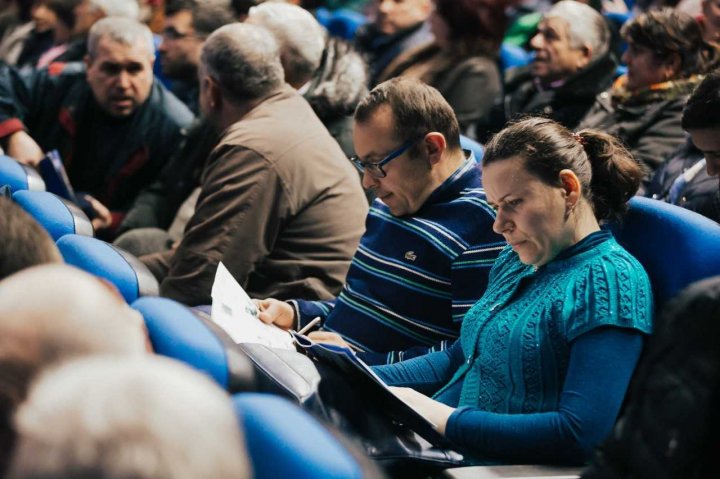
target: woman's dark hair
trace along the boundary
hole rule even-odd
[[[530,117],[514,123],[495,135],[486,147],[482,166],[519,156],[524,159],[524,164],[527,171],[548,185],[561,186],[559,171],[566,169],[573,171],[581,182],[583,195],[591,202],[597,220],[618,218],[627,211],[627,202],[637,191],[643,176],[643,171],[641,167],[615,137],[595,130],[586,129],[575,134],[555,121],[539,117]]]
[[[508,23],[508,18],[505,12],[505,2],[500,2],[496,0],[435,0],[436,11],[446,22],[450,31],[450,40],[458,47],[471,50],[467,53],[480,53],[493,56],[497,54]]]
[[[657,10],[651,10],[636,17],[623,26],[621,34],[626,41],[645,47],[653,51],[658,59],[662,59],[677,53],[681,61],[680,65],[679,78],[686,78],[694,74],[705,73],[713,68],[718,63],[718,52],[717,48],[705,41],[699,24],[693,17],[686,13],[668,8]]]
[[[49,10],[53,11],[60,21],[71,31],[75,24],[75,18],[74,9],[82,0],[48,0],[45,5]]]

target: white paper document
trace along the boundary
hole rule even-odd
[[[258,311],[253,301],[221,262],[218,266],[211,292],[212,299],[211,318],[219,326],[224,329],[236,343],[259,343],[270,347],[294,350],[294,344],[291,335],[287,332],[275,326],[264,323],[258,318]]]

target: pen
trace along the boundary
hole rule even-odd
[[[298,331],[298,334],[302,334],[301,335],[305,334],[309,331],[316,325],[321,322],[321,318],[320,317],[316,317],[312,320],[306,325]]]

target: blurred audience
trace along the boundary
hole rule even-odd
[[[62,258],[53,240],[40,224],[39,224],[17,204],[9,198],[0,195],[0,243],[0,280],[14,273],[31,266],[46,263],[62,263]]]
[[[354,155],[352,140],[352,114],[357,104],[366,93],[367,73],[363,59],[350,45],[340,39],[328,38],[325,31],[310,13],[300,7],[285,3],[267,2],[251,9],[246,22],[263,26],[271,32],[280,46],[281,56],[286,81],[303,95],[330,133],[336,140],[348,157]]]
[[[356,32],[356,41],[359,48],[366,56],[369,67],[369,86],[372,87],[381,82],[381,78],[389,78],[386,72],[394,69],[394,65],[400,55],[428,43],[433,37],[428,20],[433,10],[432,0],[373,0],[370,15],[371,20]]]
[[[251,477],[250,467],[241,432],[229,396],[207,377],[181,364],[165,359],[148,357],[119,361],[115,358],[106,356],[76,360],[47,372],[33,386],[27,401],[18,411],[15,422],[18,433],[18,446],[8,477],[18,479],[43,479],[92,477],[98,479],[245,479]]]
[[[701,25],[704,37],[707,42],[714,43],[720,43],[720,0],[702,0],[702,15],[699,20]]]
[[[648,184],[645,195],[690,209],[720,223],[720,191],[716,177],[720,172],[720,71],[716,70],[705,78],[693,92],[684,108],[682,118],[682,128],[688,132],[689,137],[685,144],[659,167]]]
[[[170,0],[165,5],[165,17],[162,41],[159,47],[160,59],[163,75],[172,81],[171,90],[177,97],[187,105],[194,114],[198,115],[198,95],[199,91],[198,76],[198,68],[200,60],[200,53],[205,39],[214,31],[224,25],[236,21],[231,14],[227,1],[221,0]]]
[[[74,8],[75,19],[71,35],[72,39],[68,43],[67,47],[64,52],[57,56],[54,60],[60,62],[70,62],[83,61],[88,52],[88,37],[91,27],[98,21],[106,17],[121,17],[139,21],[139,6],[136,0],[81,0]]]
[[[479,119],[487,115],[491,107],[502,92],[502,86],[498,63],[498,52],[507,23],[505,12],[506,3],[500,0],[433,0],[434,9],[429,21],[434,40],[400,53],[378,78],[379,82],[400,75],[416,78],[438,89],[455,111],[460,125],[461,133],[468,134],[470,126]]]
[[[81,0],[47,0],[45,7],[55,15],[56,19],[52,32],[53,43],[50,48],[41,54],[37,59],[34,65],[38,68],[46,67],[55,60],[61,55],[66,52],[72,38],[72,33],[75,23],[75,17],[74,10]]]
[[[34,26],[32,19],[32,12],[35,4],[35,0],[11,0],[9,3],[9,8],[0,15],[0,61],[4,62],[11,65],[15,64],[22,50],[25,39],[30,35],[33,30]]]
[[[190,305],[209,304],[211,288],[218,263],[222,262],[252,297],[329,299],[339,292],[362,231],[367,204],[354,169],[307,103],[297,92],[285,83],[277,42],[266,29],[250,24],[225,25],[211,35],[203,46],[200,71],[200,112],[222,137],[205,164],[197,206],[176,249],[141,257],[161,283],[161,294]]]
[[[193,213],[199,192],[200,174],[207,159],[219,139],[219,133],[205,120],[197,119],[188,129],[182,144],[166,165],[157,180],[140,193],[118,229],[118,233],[123,235],[117,239],[115,244],[137,256],[166,250],[182,237],[182,231]],[[171,0],[165,7],[165,23],[159,52],[164,75],[172,80],[172,91],[197,115],[199,111],[198,99],[199,95],[198,71],[202,46],[209,35],[219,27],[235,21],[225,0]]]
[[[6,468],[16,437],[10,420],[16,409],[24,400],[32,380],[47,367],[71,358],[101,353],[139,355],[146,351],[146,338],[142,317],[128,306],[118,292],[110,285],[86,273],[66,265],[40,265],[18,272],[0,282],[0,400],[0,472]]]
[[[704,41],[699,25],[691,16],[669,9],[660,9],[639,15],[623,26],[622,35],[629,45],[622,59],[627,65],[628,73],[617,80],[612,89],[599,95],[595,104],[580,124],[581,128],[597,128],[619,137],[644,169],[647,178],[656,170],[665,158],[682,144],[685,138],[681,125],[682,110],[690,94],[705,74],[717,64],[718,54],[716,48]]]
[[[187,126],[193,118],[191,112],[159,83],[153,81],[152,64],[155,57],[150,30],[136,21],[124,18],[107,18],[96,23],[89,34],[89,50],[86,64],[54,64],[51,68],[21,73],[7,67],[0,67],[0,139],[8,155],[23,163],[36,165],[47,151],[57,149],[65,163],[70,182],[76,190],[87,192],[95,198],[92,203],[96,213],[93,223],[96,231],[105,230],[108,236],[116,228],[142,188],[153,182],[182,139],[181,129]]]
[[[476,135],[479,140],[486,141],[492,133],[499,131],[509,121],[524,115],[544,115],[573,130],[593,105],[597,95],[610,87],[614,78],[616,63],[609,52],[610,32],[602,16],[589,6],[572,0],[565,0],[557,3],[543,16],[536,33],[529,43],[535,53],[531,65],[507,71],[504,96],[499,97],[490,113],[478,122]]]

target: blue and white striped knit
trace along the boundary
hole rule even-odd
[[[458,337],[463,316],[485,291],[489,272],[497,256],[505,244],[502,237],[492,231],[494,212],[487,203],[481,184],[481,171],[471,157],[439,187],[435,190],[417,213],[411,216],[395,217],[381,200],[375,200],[366,219],[366,231],[354,256],[342,292],[334,301],[289,301],[294,307],[301,327],[318,315],[324,320],[323,329],[341,334],[346,341],[360,349],[359,356],[369,364],[391,363],[445,348]]]

